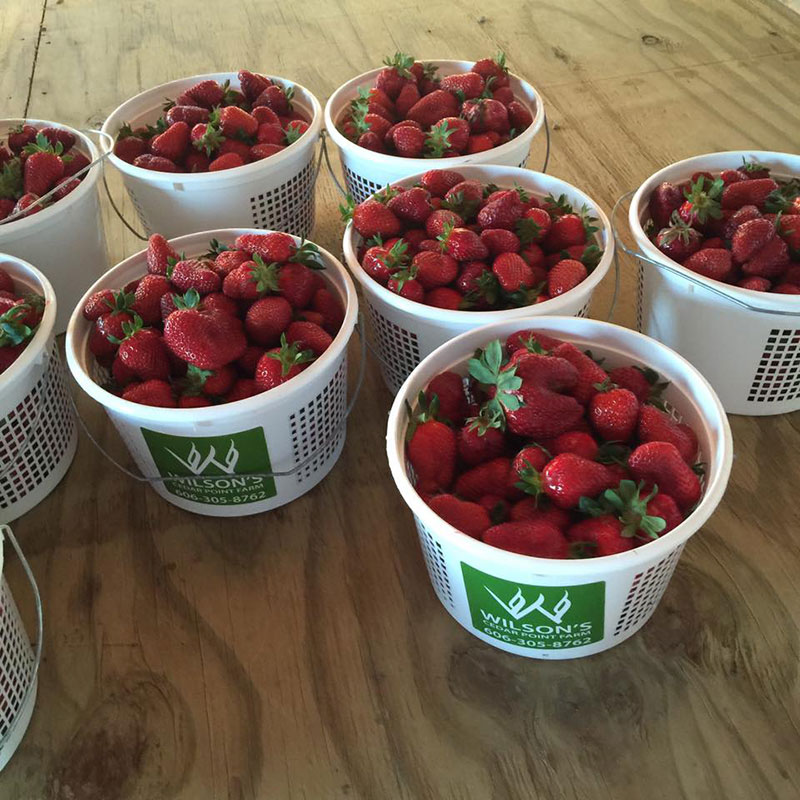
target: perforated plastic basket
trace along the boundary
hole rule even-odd
[[[629,225],[639,252],[628,252],[638,258],[637,326],[640,330],[672,347],[696,366],[715,388],[727,412],[750,415],[780,414],[800,410],[800,300],[797,296],[752,291],[702,277],[664,256],[644,233],[643,224],[649,216],[648,205],[650,194],[663,180],[678,183],[688,179],[694,172],[707,170],[716,173],[724,169],[741,166],[743,156],[768,165],[774,176],[785,178],[800,176],[800,156],[771,152],[734,151],[702,155],[679,162],[659,171],[646,180],[634,194],[629,211]]]
[[[272,156],[234,169],[194,174],[157,172],[134,166],[111,154],[109,159],[122,174],[125,186],[148,234],[158,232],[169,238],[204,229],[244,226],[283,231],[299,235],[309,235],[314,223],[314,154],[322,123],[322,109],[316,97],[304,87],[282,78],[271,78],[283,85],[294,87],[293,104],[310,119],[309,128],[296,142]],[[163,84],[139,94],[122,104],[106,119],[102,130],[115,140],[120,127],[126,122],[134,126],[152,122],[160,115],[165,97],[174,98],[201,80],[229,81],[234,89],[240,86],[236,73],[215,73],[189,77]]]
[[[524,168],[529,157],[532,140],[545,122],[545,113],[542,98],[532,86],[514,74],[509,74],[510,86],[519,100],[528,107],[533,117],[533,122],[528,128],[506,144],[483,152],[451,158],[433,159],[413,159],[377,153],[358,146],[339,131],[336,125],[361,87],[371,89],[381,68],[363,73],[344,84],[329,98],[325,108],[325,124],[329,135],[338,147],[347,188],[358,203],[362,201],[378,190],[411,174],[420,173],[430,169],[457,169],[466,164],[491,164]],[[439,67],[438,76],[444,76],[469,71],[474,62],[453,60],[434,60],[429,62]]]
[[[59,312],[55,320],[55,333],[62,333],[66,328],[70,311],[90,283],[103,272],[107,264],[106,246],[97,188],[98,181],[102,173],[102,164],[97,164],[88,171],[78,187],[64,198],[30,216],[0,225],[0,253],[7,253],[34,264],[45,273],[52,285],[59,300]],[[93,161],[98,158],[99,153],[93,142],[85,133],[60,123],[34,119],[0,119],[0,138],[4,138],[12,127],[25,123],[39,127],[52,126],[66,130],[76,137],[80,150]]]
[[[637,632],[652,615],[669,582],[686,541],[705,523],[723,496],[732,463],[732,438],[724,410],[709,384],[687,361],[654,340],[619,326],[593,320],[559,317],[535,319],[533,328],[571,342],[606,359],[605,367],[634,363],[652,367],[671,382],[663,395],[672,414],[693,426],[699,437],[700,459],[707,464],[704,494],[695,511],[680,525],[657,540],[630,551],[604,557],[570,560],[541,559],[499,550],[459,532],[436,515],[414,490],[405,457],[406,401],[414,407],[419,392],[440,372],[451,369],[466,375],[466,366],[475,349],[498,337],[502,340],[521,327],[520,321],[503,322],[465,333],[435,351],[414,370],[396,397],[390,413],[387,434],[387,451],[393,479],[413,514],[431,581],[440,601],[459,624],[487,643],[517,655],[545,659],[577,658],[611,648]]]
[[[57,314],[57,302],[52,286],[39,270],[22,260],[0,254],[0,266],[10,274],[18,290],[43,295],[46,303],[43,317],[31,341],[14,363],[0,377],[0,522],[10,522],[33,508],[56,487],[71,465],[77,444],[77,430],[62,365],[54,335],[54,325]]]
[[[552,193],[556,198],[563,193],[577,209],[586,204],[600,223],[596,236],[598,245],[604,250],[601,260],[585,281],[570,291],[560,296],[539,304],[500,311],[455,311],[432,307],[406,299],[380,285],[361,268],[357,255],[362,239],[350,221],[344,233],[343,248],[348,269],[362,286],[385,383],[395,393],[409,374],[420,361],[442,344],[461,333],[486,324],[517,318],[538,318],[544,315],[566,315],[587,316],[593,292],[608,271],[613,260],[614,242],[609,221],[604,213],[590,197],[570,184],[548,175],[518,168],[494,166],[465,166],[457,170],[467,178],[511,188],[516,183],[538,198]],[[421,173],[393,182],[397,185],[411,186],[419,180]]]
[[[104,407],[122,437],[143,476],[197,476],[195,481],[153,481],[153,488],[168,501],[187,510],[211,516],[241,516],[271,510],[298,498],[319,483],[332,470],[344,446],[347,391],[347,346],[357,318],[357,296],[346,269],[329,253],[319,248],[326,270],[322,273],[346,309],[343,325],[329,348],[312,365],[290,381],[269,391],[240,401],[205,408],[165,409],[129,402],[101,388],[108,374],[95,363],[87,345],[91,324],[82,317],[82,300],[70,319],[66,346],[68,365],[81,388]],[[140,251],[112,269],[88,291],[86,296],[101,289],[119,287],[146,273],[145,251]],[[236,237],[253,229],[222,229],[184,236],[170,242],[175,249],[190,255],[205,251],[212,237],[231,246]],[[275,478],[247,477],[248,473],[292,472]]]
[[[18,747],[29,725],[36,701],[38,668],[40,663],[43,631],[42,622],[42,610],[38,587],[26,559],[11,531],[6,525],[0,525],[0,761],[0,771],[4,768]],[[8,539],[19,557],[33,592],[37,622],[37,636],[33,645],[27,634],[11,590],[3,574],[3,539]]]

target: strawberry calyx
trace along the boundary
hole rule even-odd
[[[209,250],[203,256],[207,258],[213,258],[221,253],[232,249],[215,238],[214,237],[209,243]]]
[[[416,279],[418,272],[417,268],[414,264],[402,267],[395,267],[394,271],[386,264],[387,268],[392,272],[391,278],[396,284],[396,292],[399,293],[408,281]]]
[[[27,314],[31,307],[24,303],[22,304],[13,306],[0,316],[0,347],[13,346],[21,344],[32,336],[33,330],[26,324],[22,320]]]
[[[388,184],[384,188],[372,195],[372,199],[385,205],[393,198],[400,194],[400,190]]]
[[[526,459],[523,468],[518,471],[519,479],[513,486],[534,497],[535,502],[538,506],[538,500],[543,491],[543,486],[540,472]]]
[[[486,183],[483,189],[483,195],[484,199],[488,198],[492,194],[496,192],[501,190],[501,187],[493,183]]]
[[[112,335],[108,335],[108,340],[114,344],[119,345],[124,341],[133,338],[133,336],[144,328],[144,323],[142,319],[139,315],[134,313],[133,318],[131,322],[123,322],[122,325],[123,337],[121,338]]]
[[[155,125],[146,125],[145,130],[141,138],[151,138],[165,132],[169,127],[169,125],[164,117],[161,117],[156,121]]]
[[[202,298],[195,288],[190,288],[184,295],[172,294],[172,299],[175,305],[176,309],[185,310],[194,309],[198,309]]]
[[[180,382],[183,395],[194,396],[200,396],[203,392],[203,388],[207,380],[214,375],[214,371],[202,369],[193,364],[188,364],[186,373],[184,377]]]
[[[520,338],[519,343],[527,352],[542,355],[549,355],[550,351],[545,348],[535,337],[532,333],[531,335],[524,339]]]
[[[248,281],[256,284],[257,291],[261,294],[279,291],[278,274],[280,266],[277,262],[270,262],[268,265],[259,254],[253,253],[253,261],[257,266],[251,272]]]
[[[286,128],[285,133],[285,140],[287,145],[290,145],[297,141],[304,133],[298,126],[291,125]]]
[[[583,224],[587,239],[588,239],[599,230],[599,226],[592,224],[598,222],[598,218],[591,215],[591,209],[585,204],[583,204],[578,214]]]
[[[13,158],[4,164],[0,169],[0,198],[18,199],[22,195],[23,189],[23,172],[21,162],[19,158]]]
[[[347,194],[344,204],[339,204],[338,208],[342,219],[346,224],[352,220],[356,205],[354,198],[351,194]]]
[[[407,54],[398,51],[391,57],[384,58],[382,63],[388,67],[396,69],[400,76],[406,78],[412,78],[411,68],[414,64],[414,58]]]
[[[658,233],[658,238],[659,244],[670,244],[678,240],[685,244],[689,245],[690,231],[695,231],[688,223],[681,218],[676,209],[671,216],[669,226]]]
[[[413,410],[406,399],[405,406],[408,419],[408,425],[406,433],[406,441],[410,441],[414,434],[418,426],[426,422],[435,421],[450,425],[450,421],[440,416],[440,406],[438,394],[432,393],[429,399],[423,390],[418,393],[417,406],[417,411]]]
[[[545,289],[547,282],[543,281],[538,284],[530,288],[522,288],[512,292],[503,292],[503,296],[507,304],[514,307],[524,307],[533,305]]]
[[[211,156],[214,151],[218,150],[226,138],[221,132],[219,108],[217,108],[210,114],[205,131],[202,136],[193,141],[193,145],[196,149],[204,151],[207,156]]]
[[[378,260],[392,273],[407,266],[408,262],[408,244],[400,238],[388,251],[386,255],[379,256]]]
[[[63,152],[64,148],[62,143],[58,141],[55,146],[42,133],[38,133],[34,142],[28,144],[22,149],[26,154],[31,155],[37,153],[46,153],[60,156]]]
[[[221,85],[223,92],[223,97],[220,105],[224,106],[235,105],[239,98],[237,91],[231,87],[229,79],[226,79]],[[283,90],[287,95],[287,99],[291,99],[293,95],[293,88],[290,95],[287,90]],[[289,107],[291,110],[291,103]]]
[[[792,206],[794,199],[800,195],[800,179],[794,178],[771,192],[767,197],[765,203],[765,208],[767,212],[774,213],[789,211]]]
[[[309,241],[301,240],[301,244],[288,261],[302,264],[314,270],[321,270],[325,269],[324,265],[321,259],[320,252],[318,246]]]
[[[436,74],[440,68],[438,66],[430,62],[423,62],[422,65],[423,77],[433,81],[437,81],[438,79]]]
[[[561,216],[574,213],[573,207],[569,202],[565,194],[562,193],[557,199],[551,194],[546,195],[543,200],[543,204],[551,215]]]
[[[701,224],[707,222],[709,218],[718,219],[722,217],[722,211],[719,199],[724,188],[724,182],[718,178],[708,183],[706,176],[700,175],[695,182],[691,183],[689,188],[684,190],[684,195],[691,207],[691,213]]]
[[[455,129],[451,128],[447,121],[444,120],[431,127],[425,139],[424,146],[424,158],[440,158],[451,149],[450,136],[454,133]]]
[[[520,200],[524,204],[529,203],[531,198],[529,192],[523,187],[514,180],[513,190],[517,192]]]
[[[134,292],[125,292],[123,289],[112,293],[113,301],[106,299],[103,302],[109,307],[111,314],[128,313],[132,307],[135,299]]]
[[[641,372],[651,387],[647,403],[656,407],[663,411],[667,410],[662,396],[663,391],[670,385],[670,381],[662,381],[659,373],[651,368],[647,367],[634,366],[635,369]]]
[[[604,251],[596,244],[591,244],[586,247],[581,255],[579,260],[583,263],[589,273],[598,265],[602,257]],[[570,258],[570,254],[566,254],[564,258]]]
[[[749,161],[742,155],[742,166],[738,168],[741,171],[748,173],[755,173],[764,171],[768,172],[770,168],[766,165],[753,160]]]
[[[506,61],[506,54],[501,50],[496,54],[494,58],[494,62],[499,68],[503,73],[508,74],[508,69]]]
[[[445,200],[441,203],[441,208],[452,211],[465,220],[472,216],[477,209],[478,204],[477,201],[466,199],[462,190],[451,195],[449,199]]]
[[[497,305],[498,301],[503,294],[503,291],[495,274],[489,270],[486,270],[475,278],[475,288],[469,291],[465,297],[465,301],[471,304],[475,304],[482,300],[491,306]]]
[[[507,362],[503,356],[503,349],[499,340],[495,339],[487,345],[485,349],[478,349],[468,363],[469,374],[482,385],[495,387],[494,395],[483,406],[481,413],[491,419],[498,419],[501,423],[498,427],[504,431],[506,422],[505,412],[517,410],[522,407],[523,402],[519,395],[519,390],[522,385],[522,379],[517,375],[515,367],[503,369]]]
[[[269,352],[265,354],[268,357],[277,360],[281,365],[281,373],[282,377],[288,375],[292,368],[299,365],[313,362],[317,356],[312,350],[302,350],[300,341],[289,344],[287,340],[284,332],[281,336],[279,351],[273,352]]]
[[[605,464],[615,464],[626,465],[631,452],[631,448],[620,442],[612,441],[610,442],[604,442],[598,449],[595,459],[597,462]]]
[[[542,227],[531,218],[527,217],[523,217],[517,220],[515,227],[515,232],[520,241],[521,246],[524,247],[539,240]]]
[[[496,80],[496,76],[489,76],[484,83],[484,88],[482,92],[479,96],[480,99],[489,99],[493,98],[491,86]]]
[[[582,498],[579,503],[579,510],[592,516],[615,515],[624,526],[620,535],[626,538],[636,537],[644,540],[657,539],[666,526],[666,522],[662,517],[647,515],[647,505],[658,493],[658,487],[654,485],[650,493],[645,497],[640,497],[644,486],[643,480],[637,485],[634,481],[623,479],[617,489],[608,489],[596,499]]]

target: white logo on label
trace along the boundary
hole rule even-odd
[[[551,612],[543,607],[544,597],[541,593],[534,602],[526,606],[526,600],[520,588],[507,603],[500,599],[487,585],[485,588],[497,602],[503,608],[515,619],[519,620],[536,610],[556,624],[560,623],[571,607],[571,602],[568,598],[568,591],[565,590],[564,595],[555,605]]]
[[[207,454],[204,459],[194,442],[185,460],[169,448],[165,448],[175,459],[194,475],[202,475],[209,465],[214,465],[225,473],[230,475],[234,474],[236,465],[240,455],[234,444],[232,439],[223,463],[217,460],[215,447],[211,445]]]

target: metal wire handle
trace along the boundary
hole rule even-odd
[[[262,478],[277,478],[290,477],[300,471],[314,460],[328,447],[346,423],[358,399],[365,375],[367,340],[362,330],[363,326],[363,319],[360,313],[354,329],[358,334],[361,345],[359,371],[353,395],[340,421],[333,427],[330,437],[323,442],[304,459],[289,470],[279,471],[240,473],[236,473],[236,477]],[[198,476],[172,476],[168,477],[158,476],[153,477],[140,475],[131,471],[117,461],[98,441],[89,429],[78,409],[74,398],[70,393],[70,399],[76,416],[84,432],[97,449],[118,469],[129,477],[139,482],[152,484],[170,482],[177,482],[196,481]]]
[[[20,704],[20,708],[24,707],[34,689],[41,661],[43,642],[43,611],[39,588],[29,564],[19,544],[9,526],[2,523],[0,527],[0,543],[4,537],[8,539],[16,553],[31,586],[34,597],[36,614],[37,634],[36,643],[34,649],[34,658],[33,667],[29,682],[25,690]],[[20,714],[17,714],[5,734],[0,740],[0,751],[4,747],[12,735],[20,718]]]
[[[639,251],[630,249],[624,244],[618,233],[616,223],[617,209],[625,201],[631,198],[635,191],[631,191],[624,194],[616,201],[611,214],[611,227],[617,246],[630,256],[645,262],[663,271],[669,272],[695,285],[704,290],[717,295],[726,301],[751,311],[779,316],[798,316],[799,312],[760,307],[733,296],[718,288],[708,279],[696,277],[689,271],[651,258]]]

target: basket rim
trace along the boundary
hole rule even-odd
[[[720,433],[717,449],[717,468],[707,483],[698,506],[682,523],[660,538],[629,551],[616,554],[585,559],[549,559],[508,552],[468,536],[444,521],[421,498],[408,477],[405,465],[404,436],[407,425],[405,404],[421,387],[420,376],[441,360],[444,351],[455,353],[464,349],[462,360],[466,359],[479,341],[485,342],[498,336],[504,339],[521,320],[513,320],[486,326],[461,334],[440,347],[424,359],[408,377],[394,399],[389,416],[386,439],[388,460],[394,481],[405,503],[424,524],[465,553],[496,567],[503,564],[530,568],[532,574],[576,578],[600,577],[602,571],[613,572],[633,568],[663,558],[683,544],[706,523],[722,498],[729,478],[733,460],[732,436],[727,416],[713,388],[697,369],[677,353],[659,342],[628,328],[599,320],[571,317],[548,316],[536,320],[530,327],[567,339],[592,339],[592,332],[613,328],[616,335],[624,337],[626,355],[634,360],[642,360],[636,353],[635,343],[644,343],[661,351],[664,356],[678,363],[684,372],[691,376],[692,383],[714,410],[713,428]],[[472,342],[473,348],[467,348],[467,342]]]
[[[614,259],[615,239],[609,219],[600,206],[583,191],[559,178],[523,168],[484,164],[470,164],[458,169],[467,177],[479,177],[490,171],[493,180],[513,179],[529,192],[531,182],[544,180],[556,186],[558,192],[575,193],[584,200],[602,224],[602,230],[606,240],[603,254],[600,261],[584,281],[562,295],[538,304],[494,311],[478,311],[442,309],[411,300],[392,292],[369,276],[358,261],[356,241],[360,236],[354,229],[352,220],[348,222],[343,237],[343,250],[347,267],[367,294],[373,294],[389,305],[414,317],[425,317],[443,323],[460,324],[467,323],[488,324],[519,316],[527,311],[535,316],[558,314],[564,305],[570,305],[579,293],[586,294],[588,298],[606,276]],[[426,170],[393,182],[393,185],[411,186],[419,180]]]
[[[26,347],[12,365],[0,375],[0,392],[6,389],[25,372],[48,346],[55,324],[57,312],[57,299],[52,285],[44,274],[38,268],[26,261],[15,256],[2,253],[0,257],[0,267],[14,266],[26,273],[26,277],[35,279],[38,284],[38,288],[45,299],[45,306],[42,318],[33,336]]]
[[[666,180],[682,180],[690,177],[692,173],[706,169],[722,169],[739,167],[742,156],[748,156],[768,165],[782,158],[781,168],[786,169],[786,162],[793,162],[798,166],[795,175],[785,175],[777,173],[779,177],[800,177],[800,156],[778,151],[744,150],[731,150],[698,155],[672,163],[654,173],[641,183],[631,199],[628,215],[628,224],[637,245],[647,257],[660,262],[691,279],[709,283],[715,289],[745,303],[751,304],[757,302],[764,307],[764,314],[774,310],[800,315],[800,296],[751,290],[701,276],[663,254],[647,237],[641,223],[642,214],[646,213],[650,194],[657,185]],[[760,313],[754,309],[745,309],[750,313]]]
[[[313,147],[320,135],[323,116],[322,107],[317,97],[303,85],[280,76],[264,75],[272,80],[281,82],[284,86],[289,85],[303,93],[303,98],[311,106],[312,116],[308,130],[283,150],[267,158],[227,170],[210,173],[174,173],[149,170],[129,164],[116,156],[113,151],[113,145],[107,151],[105,141],[102,146],[111,163],[122,173],[149,182],[192,184],[197,185],[205,181],[210,183],[252,174],[259,169],[280,164],[290,159],[308,146]],[[101,130],[116,143],[117,131],[111,131],[110,126],[120,124],[128,107],[136,103],[158,97],[163,99],[164,93],[202,80],[229,80],[239,86],[238,72],[221,72],[189,76],[172,80],[145,90],[127,99],[111,112],[104,121]]]
[[[545,122],[545,111],[543,98],[535,87],[517,74],[509,72],[509,78],[515,79],[535,100],[535,111],[531,125],[512,140],[490,150],[475,154],[466,154],[457,157],[436,159],[410,158],[370,151],[347,139],[337,128],[333,116],[335,108],[339,105],[342,95],[352,93],[361,84],[373,79],[384,67],[378,67],[355,76],[339,87],[330,97],[326,103],[324,113],[326,131],[340,149],[345,153],[401,169],[401,165],[408,165],[408,172],[440,168],[457,168],[461,165],[476,163],[492,164],[494,159],[510,153],[523,142],[530,143]],[[424,61],[440,66],[459,65],[463,67],[473,66],[474,61],[451,59],[431,59]],[[526,104],[530,107],[530,100],[526,99]]]
[[[337,273],[343,281],[345,301],[345,317],[339,330],[327,350],[306,369],[287,382],[268,391],[218,406],[195,408],[163,408],[131,402],[106,390],[95,382],[83,366],[83,357],[88,346],[88,335],[91,324],[82,316],[82,309],[87,299],[95,292],[113,283],[117,276],[138,265],[145,266],[146,248],[135,253],[105,272],[85,293],[73,311],[66,332],[66,357],[72,375],[85,392],[108,410],[144,421],[170,423],[190,422],[200,424],[219,420],[225,409],[233,414],[245,414],[259,410],[268,401],[278,402],[293,393],[300,392],[318,375],[320,365],[328,365],[345,353],[357,320],[358,302],[355,287],[346,269],[329,251],[319,246],[319,251],[327,269]],[[246,233],[265,234],[275,231],[252,228],[225,228],[189,234],[169,240],[170,244],[178,250],[190,248],[213,238],[225,241]],[[302,239],[288,233],[299,246]]]
[[[15,234],[31,229],[43,222],[51,221],[54,216],[53,212],[57,213],[76,203],[88,193],[93,190],[97,183],[102,169],[102,164],[97,164],[85,174],[78,187],[63,198],[28,217],[24,217],[6,224],[0,224],[0,248],[5,238],[11,239],[11,231]],[[0,119],[0,128],[11,126],[21,123],[45,127],[54,127],[65,130],[74,135],[77,141],[81,142],[87,151],[91,161],[96,161],[100,155],[99,148],[85,132],[62,123],[49,120],[29,118],[6,118]],[[3,236],[7,231],[9,236]]]

